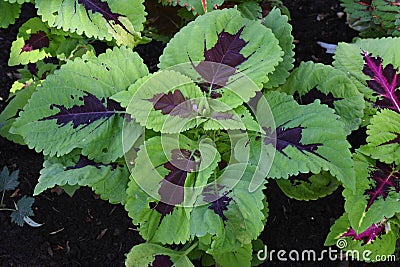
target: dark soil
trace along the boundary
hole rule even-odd
[[[73,198],[50,190],[36,197],[34,206],[35,212],[34,221],[45,224],[37,229],[28,226],[20,227],[11,223],[7,212],[0,212],[0,266],[123,266],[125,253],[134,245],[142,241],[121,205],[112,205],[100,199],[89,188],[80,188]],[[267,224],[261,237],[269,249],[299,250],[310,249],[320,252],[325,249],[323,244],[332,224],[343,212],[343,200],[340,190],[321,200],[309,202],[296,201],[288,198],[282,193],[274,182],[270,182],[269,187],[266,191],[270,210]],[[340,18],[337,13],[343,10],[336,0],[288,0],[284,1],[291,12],[293,31],[296,41],[296,63],[310,60],[327,64],[332,63],[332,57],[316,44],[317,40],[335,44],[341,41],[349,42],[358,34],[347,27],[344,17]],[[16,200],[23,195],[31,195],[42,167],[43,157],[28,148],[14,144],[0,137],[0,167],[7,165],[11,170],[20,169],[20,184],[17,191],[13,195]],[[8,52],[22,22],[26,20],[34,11],[30,5],[25,5],[23,14],[16,24],[6,29],[0,29],[0,111],[4,108],[9,89],[16,76],[16,69],[7,66]],[[396,264],[369,264],[353,262],[285,262],[271,261],[262,266],[305,266],[309,267],[318,266],[396,266]],[[146,45],[140,46],[136,49],[141,55],[151,71],[156,70],[156,64],[164,46],[156,41]],[[357,142],[365,136],[352,135],[352,142]],[[6,204],[13,205],[10,199]]]

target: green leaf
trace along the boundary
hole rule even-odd
[[[390,179],[395,179],[395,173],[392,177],[391,172],[387,173],[385,169],[379,169],[385,165],[377,164],[377,161],[371,159],[360,153],[354,154],[354,166],[356,174],[356,191],[351,190],[345,186],[343,193],[345,200],[345,209],[351,226],[357,233],[361,233],[374,223],[377,223],[381,221],[385,218],[392,218],[395,214],[400,212],[400,204],[399,206],[400,193],[395,191],[395,188],[388,187]],[[363,151],[362,147],[359,151]],[[372,194],[367,194],[368,191]]]
[[[363,55],[361,54],[363,50],[374,55],[379,55],[383,60],[383,65],[393,64],[394,68],[400,67],[400,57],[398,57],[398,48],[400,45],[400,38],[381,38],[379,39],[357,39],[355,43],[347,44],[349,43],[341,43],[337,46],[334,58],[333,66],[338,69],[348,74],[352,80],[354,84],[356,84],[360,92],[364,94],[367,99],[373,99],[372,90],[367,87],[366,82],[370,78],[362,72],[364,65]]]
[[[262,17],[262,8],[258,3],[257,1],[245,1],[237,6],[237,8],[241,13],[244,17],[252,20],[261,19]]]
[[[0,28],[6,28],[11,24],[15,23],[16,18],[18,18],[20,14],[21,10],[21,6],[19,3],[15,3],[4,1],[0,1],[0,10],[2,11],[2,15],[0,17]]]
[[[202,104],[206,100],[203,95],[200,89],[191,79],[184,75],[174,71],[161,71],[153,74],[151,77],[146,77],[140,80],[128,89],[128,92],[134,92],[127,108],[127,113],[132,115],[138,123],[147,128],[158,132],[167,133],[179,133],[196,126],[205,120],[196,121],[199,116],[199,112],[196,112],[193,106],[196,105],[201,111],[206,103]],[[162,101],[162,97],[167,96],[169,92],[172,96],[176,92],[180,92],[185,101],[176,106],[174,110],[178,110],[182,109],[185,115],[171,115],[165,112],[161,109],[155,109],[158,102]],[[124,104],[129,102],[124,100]]]
[[[69,153],[75,148],[82,148],[83,155],[100,162],[111,162],[123,156],[122,142],[123,110],[108,98],[117,92],[125,90],[138,79],[149,73],[138,54],[126,48],[114,48],[96,58],[78,58],[62,66],[54,75],[50,75],[38,90],[34,93],[9,132],[22,135],[29,147],[50,156],[61,156]],[[137,123],[131,122],[132,131],[143,131]]]
[[[0,135],[16,143],[24,145],[25,143],[21,135],[14,134],[9,132],[10,129],[18,116],[19,113],[27,103],[36,88],[36,84],[32,84],[27,87],[23,89],[16,92],[15,95],[10,98],[8,103],[4,110],[0,114]]]
[[[157,244],[149,243],[145,243],[134,246],[126,256],[126,260],[125,265],[128,267],[132,267],[155,266],[154,263],[156,260],[158,264],[157,266],[163,266],[186,267],[194,267],[194,266],[186,255],[186,253],[184,253],[163,247]],[[167,265],[171,263],[174,265]]]
[[[55,70],[59,68],[61,64],[59,63],[45,63],[45,60],[41,60],[34,63],[32,63],[24,66],[24,68],[18,70],[20,77],[17,81],[14,82],[10,90],[10,94],[9,98],[11,98],[14,93],[27,87],[32,85],[37,86],[41,85],[41,83],[48,75],[53,74]]]
[[[250,243],[251,244],[246,244],[239,248],[235,250],[230,252],[220,253],[214,253],[212,254],[215,260],[218,264],[219,266],[224,267],[237,266],[241,266],[245,267],[247,266],[251,266],[252,254],[252,244]]]
[[[82,0],[36,0],[35,5],[43,21],[48,23],[52,27],[61,28],[65,31],[75,32],[80,35],[85,34],[88,38],[93,37],[97,39],[110,41],[115,40],[118,45],[124,45],[129,47],[133,47],[142,41],[140,33],[143,29],[143,25],[146,13],[144,10],[143,0],[121,0],[117,1],[113,0],[102,1],[98,0],[94,1]]]
[[[350,228],[350,223],[347,217],[346,213],[336,220],[336,221],[331,228],[324,245],[327,246],[338,245],[339,243],[341,247],[345,246],[343,250],[346,251],[358,251],[358,253],[348,253],[348,260],[351,260],[352,255],[359,256],[359,261],[368,261],[376,262],[382,255],[387,256],[392,254],[395,252],[396,240],[398,236],[398,232],[399,230],[398,226],[390,221],[386,222],[385,232],[379,237],[378,237],[373,241],[369,243],[365,244],[363,240],[356,240],[352,237],[342,237]],[[364,253],[366,257],[362,257]]]
[[[164,69],[184,63],[181,71],[195,81],[202,80],[201,75],[206,76],[216,73],[203,73],[215,69],[218,77],[213,76],[218,83],[222,83],[223,88],[209,91],[221,93],[218,100],[230,107],[235,108],[247,101],[258,91],[262,89],[262,84],[267,82],[271,74],[282,59],[283,53],[274,35],[271,30],[263,26],[259,22],[243,18],[236,9],[227,9],[223,10],[217,10],[199,17],[185,27],[172,38],[160,59],[159,68]],[[226,49],[222,50],[235,60],[225,62],[226,57],[218,58],[225,55],[217,52],[218,49]],[[205,54],[212,54],[213,61],[206,61]],[[232,75],[218,73],[221,67]],[[231,49],[226,48],[230,41],[235,43]]]
[[[321,172],[321,173],[308,176],[309,175],[300,174],[299,176],[291,177],[290,176],[289,180],[285,179],[278,179],[277,183],[281,190],[289,197],[299,200],[315,200],[324,197],[333,193],[337,189],[340,184],[336,178],[331,175],[327,172]]]
[[[13,190],[19,185],[18,176],[19,174],[19,170],[14,171],[10,174],[9,170],[8,170],[7,166],[4,166],[0,174],[0,192],[2,191],[6,191]]]
[[[268,161],[273,159],[273,163],[271,169],[268,174],[268,178],[284,178],[301,173],[319,173],[321,170],[328,171],[349,188],[355,188],[353,164],[349,149],[350,145],[346,140],[346,133],[343,128],[343,123],[340,122],[337,115],[333,114],[333,110],[324,105],[321,105],[318,100],[308,105],[298,105],[292,96],[277,92],[266,92],[265,96],[272,111],[276,129],[266,129],[267,135],[263,137],[263,146],[266,146]],[[266,108],[261,105],[257,105],[257,117],[261,117]],[[261,122],[261,127],[271,127],[271,122]],[[271,152],[271,149],[275,149],[276,153]],[[266,120],[271,120],[271,118],[266,118]]]
[[[293,62],[294,64],[294,46],[293,42],[294,38],[291,33],[292,31],[292,26],[288,22],[288,16],[281,14],[281,10],[277,8],[273,8],[263,21],[263,25],[272,30],[273,33],[278,40],[279,44],[282,49],[284,53],[283,59],[276,68],[274,72],[269,76],[270,78],[268,82],[264,84],[264,88],[271,88],[276,87],[284,83],[288,77],[290,73],[288,72],[294,67]]]
[[[233,254],[224,259],[223,253],[235,253],[234,251],[238,250],[244,253],[240,258],[245,261],[251,262],[251,241],[256,239],[264,228],[265,218],[264,212],[266,208],[263,201],[265,197],[262,191],[265,187],[264,185],[260,186],[252,192],[249,190],[255,174],[257,174],[257,168],[248,164],[233,164],[227,166],[224,170],[220,172],[218,178],[205,189],[202,196],[198,199],[198,203],[192,211],[190,220],[191,234],[194,237],[204,238],[209,235],[212,237],[210,241],[209,248],[206,252],[213,255],[217,255],[222,262],[232,260]],[[239,248],[246,246],[244,252]],[[250,245],[250,251],[248,255],[249,244]]]
[[[179,5],[186,8],[188,11],[192,11],[194,15],[198,14],[201,15],[213,10],[224,2],[224,0],[160,0],[158,1],[162,3],[165,5],[170,5],[174,6]]]
[[[164,244],[179,243],[184,243],[189,240],[190,234],[190,215],[191,207],[199,194],[202,192],[202,188],[206,183],[212,172],[216,168],[220,158],[218,151],[206,139],[198,143],[193,141],[181,134],[182,135],[165,135],[161,137],[157,136],[147,140],[140,150],[135,161],[135,166],[132,172],[131,180],[128,185],[127,194],[128,196],[125,208],[132,219],[135,225],[140,224],[139,232],[144,239],[153,242],[159,242]],[[168,192],[162,191],[164,182],[168,181],[166,177],[172,172],[166,167],[168,163],[180,165],[173,158],[173,151],[182,150],[193,152],[199,150],[199,155],[200,163],[197,171],[188,171],[185,173],[184,190],[176,189],[181,186],[176,184],[176,188],[172,191],[173,195],[169,196]],[[181,202],[170,199],[174,203],[169,203],[170,197],[178,196],[178,194],[182,194]],[[157,205],[167,205],[164,209],[171,208],[166,212],[156,209]],[[181,171],[180,176],[184,174],[182,170],[177,169],[177,172]],[[175,223],[179,220],[179,224]]]
[[[129,177],[129,172],[125,165],[123,159],[116,163],[107,164],[97,163],[88,159],[84,156],[80,155],[78,151],[73,151],[71,154],[60,157],[47,158],[43,164],[44,168],[41,170],[39,179],[34,191],[34,195],[38,195],[48,188],[52,188],[56,185],[62,186],[66,185],[73,186],[77,185],[82,186],[88,186],[92,188],[95,193],[100,195],[102,199],[107,200],[111,203],[119,203],[124,204],[126,197],[126,190]]]
[[[326,104],[330,107],[335,109],[335,113],[339,115],[341,120],[345,125],[345,129],[348,134],[352,131],[357,129],[360,123],[363,115],[364,103],[363,96],[349,78],[342,72],[333,68],[333,67],[311,62],[302,62],[299,67],[293,71],[287,81],[280,89],[288,94],[295,95],[297,101],[301,104],[307,104],[312,102],[316,99],[320,99],[322,104]]]
[[[64,184],[66,185],[60,186],[64,191],[65,193],[71,197],[73,197],[74,193],[80,188],[80,185],[76,184],[74,185]]]
[[[16,206],[16,210],[14,211],[10,214],[11,220],[13,222],[14,222],[20,226],[23,226],[25,217],[33,216],[34,214],[33,209],[32,211],[32,206],[35,200],[35,199],[31,197],[24,196],[17,202]]]
[[[49,28],[47,24],[41,21],[40,18],[35,17],[30,19],[21,26],[18,33],[17,38],[12,44],[9,61],[8,62],[10,66],[22,64],[34,63],[47,57],[54,57],[58,56],[63,57],[63,55],[70,53],[79,41],[79,36],[74,36],[75,38],[68,37],[68,33],[58,30]]]
[[[396,163],[398,166],[400,163],[400,114],[388,109],[385,109],[378,112],[370,121],[370,125],[368,125],[367,135],[367,145],[363,147],[362,152],[370,156],[375,159],[379,160],[386,163]]]

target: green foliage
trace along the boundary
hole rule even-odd
[[[368,124],[367,137],[367,141],[368,145],[363,147],[362,151],[373,158],[381,161],[387,163],[395,163],[396,165],[400,165],[400,144],[397,140],[399,139],[400,133],[400,114],[388,109],[384,109],[371,118],[369,126]]]
[[[124,204],[126,197],[125,193],[129,175],[128,170],[123,160],[112,164],[95,164],[97,163],[87,161],[87,165],[82,164],[82,157],[78,151],[74,151],[70,154],[60,157],[47,158],[43,164],[44,168],[40,171],[40,177],[38,183],[35,187],[34,191],[34,195],[38,195],[46,189],[48,188],[52,188],[56,185],[63,186],[67,185],[72,186],[78,185],[91,187],[95,193],[100,195],[102,199],[109,200],[109,202],[114,204],[119,203]]]
[[[212,48],[216,43],[218,39],[218,34],[224,31],[234,35],[243,27],[243,31],[240,36],[246,42],[246,46],[241,50],[241,54],[248,59],[238,66],[237,70],[250,79],[261,89],[263,83],[266,83],[278,64],[282,59],[283,53],[278,41],[271,30],[262,26],[259,22],[250,20],[243,18],[237,10],[233,9],[217,10],[197,18],[195,23],[190,24],[175,35],[164,50],[163,54],[160,58],[159,68],[163,69],[183,63],[204,61],[204,51]],[[239,97],[232,93],[226,96],[226,99],[221,99],[222,102],[233,108],[250,99],[255,93],[247,90],[243,90],[239,92]],[[231,85],[234,89],[239,90],[241,84],[235,85]],[[199,25],[209,25],[209,27],[199,27]],[[233,79],[238,77],[231,77]]]
[[[137,267],[148,266],[154,263],[158,256],[162,259],[161,263],[171,263],[177,267],[192,267],[194,266],[187,257],[188,251],[177,251],[163,247],[159,245],[150,243],[143,243],[145,244],[135,245],[127,255],[125,265],[128,267]]]
[[[400,36],[400,32],[399,28],[400,22],[400,11],[398,1],[394,0],[374,0],[370,1],[340,0],[345,8],[345,10],[348,14],[349,25],[354,29],[360,31],[360,35],[363,37],[372,37],[395,36]]]
[[[399,96],[398,69],[400,65],[397,48],[400,44],[400,38],[383,38],[381,39],[359,39],[353,44],[340,43],[336,50],[334,66],[350,75],[349,77],[363,95],[367,103],[363,124],[367,129],[366,144],[361,146],[353,156],[354,160],[355,180],[355,190],[344,183],[345,209],[346,213],[333,225],[326,241],[326,245],[333,245],[336,241],[344,239],[347,243],[345,251],[355,250],[361,253],[371,251],[368,259],[360,259],[366,261],[376,261],[376,256],[393,254],[396,246],[396,241],[399,237],[399,224],[397,219],[400,213],[399,202],[400,197],[399,170],[399,139],[400,133]]]
[[[400,63],[398,55],[399,38],[357,40],[355,44],[339,44],[333,67],[307,62],[292,71],[294,62],[292,27],[287,16],[275,7],[264,19],[259,1],[233,1],[225,4],[237,4],[236,8],[217,10],[225,1],[159,1],[164,4],[185,7],[179,11],[181,18],[193,20],[171,39],[160,58],[159,71],[150,74],[139,55],[131,48],[148,40],[142,36],[145,14],[143,0],[102,1],[70,0],[35,0],[38,16],[22,25],[12,47],[9,65],[29,64],[20,70],[21,78],[13,85],[7,106],[0,116],[0,134],[13,141],[28,146],[45,155],[45,162],[34,195],[58,185],[71,195],[80,186],[89,186],[103,199],[124,205],[146,243],[135,246],[127,255],[126,266],[194,266],[190,260],[200,260],[204,266],[250,266],[257,263],[254,252],[264,245],[257,241],[269,213],[264,191],[268,179],[275,179],[284,193],[295,199],[312,200],[331,194],[341,184],[344,188],[346,214],[333,226],[326,244],[331,245],[344,237],[354,249],[392,252],[399,228],[399,187],[393,180],[398,176],[400,126],[398,113],[391,107],[376,106],[376,101],[382,100],[370,84],[374,78],[365,68],[365,55],[380,56],[386,69],[378,73],[388,81],[393,81]],[[31,221],[33,198],[23,197],[16,203],[11,215],[12,220],[18,224],[39,225]],[[362,119],[368,130],[367,143],[352,157],[346,137],[354,130],[358,129]],[[0,27],[13,22],[23,1],[0,1],[10,12],[0,19]],[[16,171],[10,174],[6,168],[0,173],[0,190],[14,190],[18,184]],[[95,39],[103,41],[114,48],[96,56],[91,43]],[[383,28],[389,29],[392,16],[377,16]],[[362,239],[378,230],[378,239]],[[268,1],[275,5],[281,5],[281,1]],[[376,12],[386,13],[376,5]]]
[[[295,95],[297,101],[301,104],[306,104],[316,99],[320,99],[323,104],[335,109],[335,113],[340,116],[340,120],[345,124],[345,129],[348,134],[352,131],[357,129],[363,116],[364,102],[363,95],[357,89],[353,82],[341,72],[332,67],[321,64],[316,64],[312,62],[302,62],[299,67],[293,71],[287,81],[280,89],[288,94]]]
[[[265,96],[270,106],[275,122],[277,128],[281,127],[284,129],[302,129],[301,139],[299,144],[293,143],[288,145],[282,150],[275,153],[272,166],[270,171],[267,177],[274,178],[283,178],[287,179],[290,176],[310,172],[316,174],[323,170],[328,171],[340,181],[350,188],[354,188],[354,173],[353,166],[349,149],[350,145],[346,140],[346,135],[343,124],[338,121],[338,117],[334,114],[332,109],[320,104],[318,100],[308,105],[301,105],[297,104],[293,97],[283,93],[273,92],[266,92]],[[311,151],[301,147],[313,144],[318,144],[316,149]],[[276,141],[281,142],[287,141],[277,136]],[[257,107],[257,112],[261,112],[263,107]],[[272,146],[272,144],[267,144],[267,146]]]
[[[96,6],[87,1],[83,1],[67,0],[35,0],[35,5],[42,20],[52,27],[60,29],[81,35],[84,34],[88,37],[93,37],[100,40],[115,41],[117,45],[124,45],[129,47],[133,47],[138,44],[145,41],[140,34],[143,29],[143,25],[146,13],[144,10],[143,0],[125,0],[115,1],[111,0],[103,1],[104,4]],[[85,9],[85,2],[87,6]]]
[[[347,217],[346,213],[338,219],[331,228],[330,232],[325,242],[326,246],[338,245],[345,251],[358,251],[358,253],[351,254],[353,253],[348,254],[348,258],[350,261],[352,257],[356,256],[355,259],[362,261],[374,262],[378,259],[383,255],[389,255],[393,254],[395,250],[396,241],[399,236],[399,226],[397,222],[393,221],[385,221],[383,222],[386,226],[383,233],[378,237],[371,242],[366,243],[362,240],[357,240],[352,237],[344,237],[343,235],[348,231],[350,227],[350,223]],[[344,248],[338,244],[343,244],[346,246]],[[363,257],[364,254],[367,257]],[[357,259],[357,255],[359,256]]]
[[[262,9],[260,5],[259,5],[257,1],[246,1],[242,3],[241,3],[237,6],[238,10],[243,14],[241,15],[249,19],[253,20],[257,19],[261,19],[262,15]]]
[[[399,203],[400,193],[380,182],[375,180],[378,177],[373,173],[377,171],[377,161],[371,159],[360,153],[354,155],[355,160],[356,182],[356,192],[345,187],[343,194],[345,198],[345,209],[352,228],[358,233],[364,232],[368,227],[385,219],[386,218],[392,218],[396,213],[400,213],[400,207]],[[387,175],[383,174],[379,175],[379,179],[387,180],[391,179],[389,172]],[[367,194],[371,189],[374,194]],[[379,191],[381,186],[384,191]],[[376,198],[372,203],[370,203],[376,196]]]
[[[30,19],[19,28],[19,32],[16,39],[12,44],[9,62],[10,66],[22,64],[34,63],[47,57],[54,57],[65,58],[65,55],[70,55],[79,43],[80,37],[76,35],[71,36],[67,33],[59,30],[49,28],[46,23],[35,17]]]
[[[270,11],[270,13],[264,18],[263,23],[267,28],[271,29],[275,36],[278,40],[280,46],[284,52],[283,59],[276,68],[268,82],[264,84],[264,88],[270,88],[279,86],[285,82],[294,66],[293,64],[294,62],[294,46],[293,42],[294,38],[291,33],[292,31],[292,26],[288,22],[288,16],[282,15],[280,9],[275,8]]]
[[[15,21],[17,17],[18,18],[21,11],[21,6],[19,3],[15,3],[9,2],[5,0],[1,0],[0,3],[0,10],[2,11],[2,15],[0,17],[0,28],[7,28],[11,23],[12,25]]]
[[[288,179],[278,179],[277,183],[281,190],[288,196],[295,199],[300,200],[315,200],[324,197],[333,193],[337,189],[340,184],[336,178],[331,175],[327,172],[320,172],[322,173],[312,175],[309,177],[307,177],[303,180],[301,175],[298,177],[295,176]]]
[[[110,50],[96,58],[78,58],[65,64],[53,75],[49,76],[39,89],[35,92],[19,117],[13,125],[11,133],[22,135],[28,146],[35,147],[36,151],[43,151],[44,155],[61,156],[69,153],[75,148],[82,148],[82,154],[90,158],[107,163],[115,160],[123,156],[121,140],[123,120],[119,111],[115,111],[112,115],[98,120],[89,121],[87,125],[81,125],[77,127],[72,123],[58,124],[55,119],[48,120],[51,116],[60,113],[62,109],[53,107],[58,106],[69,108],[85,105],[85,103],[82,98],[89,93],[101,99],[106,99],[117,92],[124,90],[138,79],[149,72],[138,55],[126,48]],[[89,115],[92,111],[85,111]],[[84,112],[79,116],[85,116]],[[90,105],[86,104],[89,109]]]

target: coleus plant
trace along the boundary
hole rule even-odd
[[[0,0],[0,6],[3,14],[6,14],[0,18],[0,27],[6,27],[10,24],[14,23],[20,12],[22,3],[29,2],[33,2],[41,21],[47,26],[78,35],[84,35],[88,38],[92,38],[114,42],[118,45],[123,45],[133,47],[137,44],[148,41],[139,34],[143,29],[143,25],[146,13],[144,10],[143,0],[101,1],[103,0],[32,0]],[[24,35],[25,46],[27,42],[35,44],[25,48],[23,52],[27,49],[50,48],[52,38],[48,36],[49,32],[41,28],[33,27],[29,25],[33,29]]]
[[[89,186],[104,199],[123,204],[146,243],[135,246],[127,256],[127,266],[193,266],[190,260],[201,260],[203,265],[251,266],[252,250],[267,218],[268,208],[263,192],[268,178],[275,179],[286,194],[299,199],[314,199],[332,193],[340,183],[350,192],[358,191],[357,165],[353,165],[346,136],[360,125],[365,101],[374,99],[363,82],[338,70],[343,68],[339,63],[336,68],[305,62],[290,74],[293,64],[293,39],[287,17],[274,8],[261,22],[235,9],[216,10],[201,16],[181,30],[169,43],[160,59],[160,71],[151,74],[137,53],[126,47],[114,48],[96,57],[87,39],[80,34],[131,47],[144,40],[132,32],[129,9],[112,1],[67,1],[61,9],[59,1],[52,1],[48,11],[40,0],[35,2],[42,19],[34,18],[22,27],[12,50],[11,64],[27,64],[20,81],[13,86],[14,93],[0,119],[2,135],[43,153],[46,157],[35,195],[58,184],[70,192],[80,186]],[[353,226],[340,234],[364,241],[365,232]],[[380,234],[387,217],[369,224],[365,231]],[[80,13],[86,29],[74,20],[64,22],[63,17]],[[370,192],[371,199],[390,198],[380,192]],[[371,152],[365,156],[376,161]],[[385,188],[393,183],[383,183]]]
[[[385,38],[383,39],[369,39],[359,40],[354,44],[339,44],[335,57],[334,66],[346,72],[363,93],[369,107],[364,118],[364,124],[367,129],[367,136],[366,143],[356,150],[353,156],[355,162],[354,167],[356,174],[356,191],[344,185],[343,195],[345,199],[345,214],[332,226],[331,231],[326,241],[326,245],[332,245],[340,239],[346,239],[348,245],[345,250],[355,250],[363,251],[368,250],[372,252],[370,260],[374,261],[376,255],[386,255],[394,253],[397,239],[399,240],[400,190],[400,78],[398,52],[397,48],[400,44],[400,38]]]
[[[373,37],[396,36],[400,36],[400,2],[396,0],[339,0],[345,8],[345,11],[348,15],[348,20],[350,27],[360,32],[360,35],[364,37]]]
[[[123,204],[146,243],[134,247],[127,256],[127,266],[193,266],[190,260],[201,260],[204,265],[217,264],[221,266],[251,266],[252,246],[263,228],[268,212],[264,191],[267,179],[291,179],[305,175],[312,181],[322,177],[351,189],[356,189],[352,159],[346,137],[360,122],[363,100],[346,75],[316,64],[314,82],[298,90],[298,95],[294,97],[291,89],[277,88],[285,83],[293,66],[293,39],[287,17],[282,15],[278,9],[273,9],[262,22],[245,18],[235,9],[224,9],[207,13],[186,26],[170,41],[160,59],[160,71],[150,74],[140,57],[128,47],[115,48],[97,56],[90,53],[71,59],[33,87],[22,88],[14,101],[23,107],[21,112],[13,107],[14,115],[6,118],[7,137],[17,139],[45,155],[44,167],[35,190],[36,195],[53,186],[90,186],[104,199]],[[343,82],[343,88],[333,89],[324,84],[325,77],[334,77],[331,83]],[[348,114],[344,111],[355,102],[359,108]],[[331,188],[314,193],[314,197],[324,196]],[[304,97],[308,92],[312,92],[312,96]]]

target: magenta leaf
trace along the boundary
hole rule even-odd
[[[86,10],[88,17],[90,17],[88,11],[92,11],[94,13],[100,13],[106,21],[110,24],[110,21],[114,21],[114,22],[122,27],[125,31],[129,32],[129,31],[118,18],[123,15],[116,13],[112,12],[107,2],[104,2],[100,0],[78,0],[79,4],[83,5]]]
[[[156,255],[152,264],[150,267],[171,267],[173,266],[173,262],[171,260],[170,256],[164,255]]]
[[[178,116],[184,118],[190,117],[193,113],[193,109],[192,104],[190,100],[184,97],[180,90],[177,89],[173,92],[156,94],[153,98],[147,100],[152,102],[155,110],[161,110],[162,115]]]
[[[303,128],[299,127],[285,129],[282,127],[278,127],[273,134],[270,129],[263,129],[267,132],[263,142],[267,145],[272,143],[278,151],[287,157],[289,156],[283,151],[286,147],[291,146],[295,147],[300,151],[304,153],[306,151],[315,155],[319,157],[324,158],[324,157],[315,152],[321,144],[301,144],[302,132]]]
[[[330,91],[327,95],[315,88],[313,88],[308,92],[300,97],[299,96],[295,97],[297,101],[298,99],[299,104],[303,104],[304,105],[309,104],[314,102],[314,100],[319,99],[321,102],[321,104],[325,104],[329,107],[334,109],[334,102],[338,100],[342,100],[344,98],[335,98],[331,92]]]
[[[384,69],[382,63],[382,58],[378,57],[373,57],[366,52],[362,53],[365,62],[363,70],[363,73],[367,75],[373,79],[367,81],[367,83],[370,89],[371,89],[380,95],[380,99],[375,102],[376,106],[383,108],[388,108],[397,112],[400,113],[400,76],[397,69],[394,68],[392,64],[388,64]]]
[[[376,184],[364,193],[369,196],[368,203],[366,209],[367,211],[376,200],[381,196],[384,200],[388,196],[389,192],[393,190],[393,191],[400,192],[400,171],[396,170],[390,165],[377,161],[375,169],[370,173],[370,177],[373,181]]]
[[[248,59],[240,53],[240,52],[247,42],[240,38],[243,28],[243,26],[235,35],[224,31],[219,34],[217,42],[214,47],[204,51],[205,61],[201,62],[196,66],[194,66],[195,69],[205,81],[200,87],[201,87],[203,91],[210,92],[212,98],[219,98],[223,96],[218,92],[213,91],[221,88],[225,86],[232,75],[236,73],[236,67]],[[215,64],[210,64],[210,62],[217,63]]]
[[[382,222],[382,224],[374,224],[370,226],[367,230],[359,234],[357,234],[353,228],[349,228],[349,230],[340,237],[351,237],[355,240],[360,241],[358,240],[363,240],[364,245],[369,243],[375,240],[376,238],[385,233],[385,226]]]
[[[23,52],[28,52],[37,49],[46,48],[44,47],[49,47],[49,43],[50,41],[45,32],[43,31],[39,31],[36,33],[31,34],[28,40],[25,40],[25,43],[21,50],[21,54]]]
[[[171,213],[176,205],[182,203],[184,199],[184,186],[188,173],[196,172],[200,165],[200,161],[196,160],[195,156],[199,157],[199,151],[191,151],[183,149],[175,149],[171,151],[172,155],[171,160],[165,163],[164,166],[165,169],[169,170],[169,172],[165,178],[161,181],[161,185],[158,192],[161,198],[157,204],[153,203],[150,203],[150,208],[154,209],[159,212],[162,216],[162,218]]]
[[[119,104],[113,100],[109,99],[107,101],[107,106],[105,106],[103,102],[94,95],[86,91],[86,96],[79,98],[84,101],[83,105],[79,106],[76,105],[70,108],[66,108],[61,105],[51,104],[50,109],[58,108],[59,112],[58,113],[42,119],[40,120],[49,120],[56,119],[58,125],[64,126],[71,122],[73,123],[73,128],[76,128],[81,125],[88,125],[100,119],[105,118],[107,119],[123,110]]]

